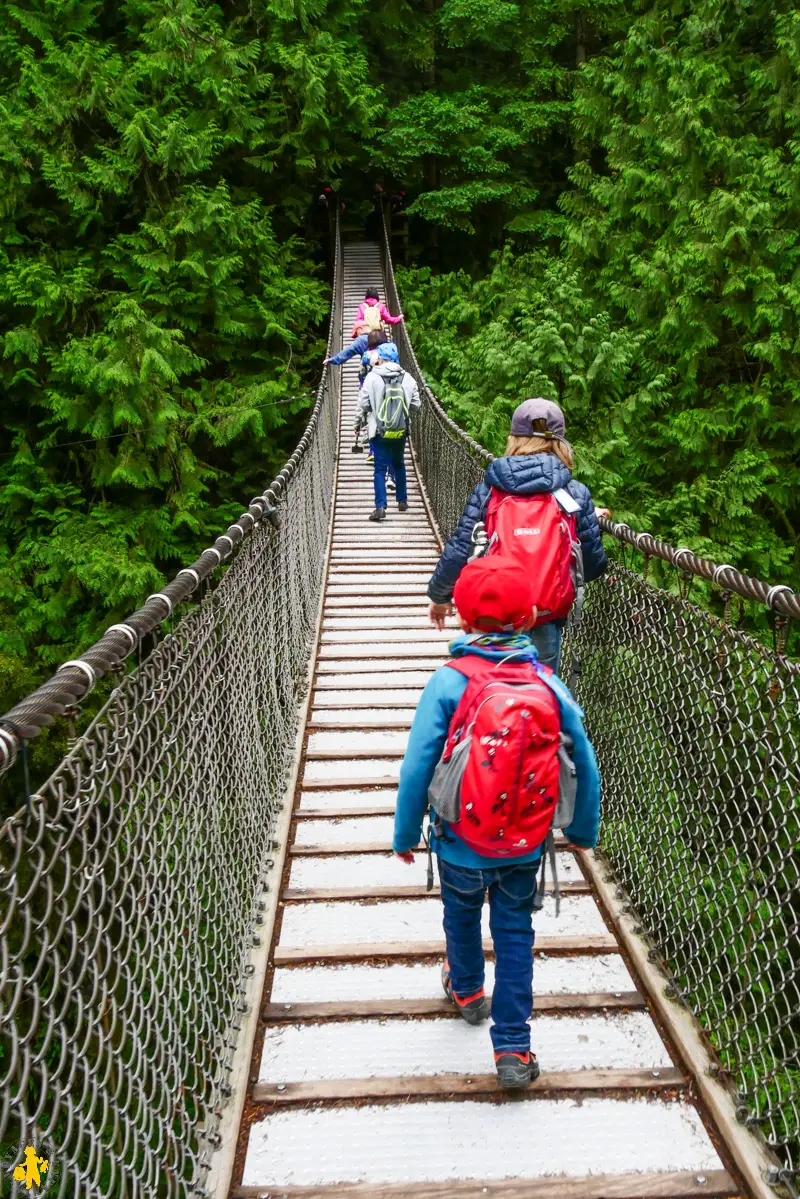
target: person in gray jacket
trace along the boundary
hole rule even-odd
[[[366,378],[358,400],[356,419],[356,433],[366,423],[373,455],[374,473],[375,508],[369,519],[374,522],[386,519],[386,476],[388,468],[393,466],[399,512],[408,511],[406,474],[404,456],[405,445],[410,425],[411,412],[420,408],[421,401],[416,380],[399,365],[397,347],[392,343],[384,343],[378,347],[379,361]]]

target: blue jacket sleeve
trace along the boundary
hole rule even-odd
[[[428,789],[436,766],[443,751],[452,717],[468,682],[467,677],[448,667],[440,667],[428,681],[420,699],[409,736],[408,745],[401,768],[394,822],[393,848],[394,852],[404,852],[419,844],[428,803]]]
[[[593,500],[588,488],[580,482],[573,480],[568,489],[580,506],[576,521],[576,530],[582,546],[585,582],[590,582],[600,577],[606,569],[607,561],[602,542],[602,533],[595,513]]]
[[[452,599],[453,589],[461,571],[466,564],[471,550],[471,536],[475,524],[484,517],[486,505],[491,489],[483,480],[475,488],[469,499],[455,531],[443,550],[428,586],[428,596],[435,603],[447,603]]]
[[[339,365],[347,361],[357,354],[363,353],[366,348],[367,342],[367,338],[363,336],[356,339],[330,359],[330,363],[334,365]]]
[[[577,783],[576,798],[573,820],[564,833],[568,841],[584,848],[594,848],[598,839],[600,808],[600,777],[595,754],[584,728],[582,712],[569,691],[557,676],[551,675],[546,680],[559,701],[562,729],[573,741],[572,756],[576,769]]]

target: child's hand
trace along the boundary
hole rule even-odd
[[[394,856],[408,865],[413,865],[415,860],[414,853],[410,850],[406,851],[394,851]]]
[[[599,508],[595,507],[595,514],[597,518],[611,518],[611,510],[607,508]]]
[[[441,631],[444,629],[445,619],[453,614],[453,609],[452,604],[448,603],[443,604],[431,603],[429,609],[429,620]]]
[[[564,849],[568,851],[575,851],[580,853],[587,852],[587,847],[583,846],[576,845],[570,842],[565,842]]]

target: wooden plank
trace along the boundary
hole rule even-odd
[[[426,612],[431,601],[426,594],[422,593],[416,597],[416,602],[409,602],[408,597],[397,595],[388,595],[381,597],[380,603],[382,608],[402,608],[417,612]],[[325,604],[325,614],[327,615],[337,608],[359,607],[358,597],[345,595],[332,597],[326,595]]]
[[[498,1085],[496,1073],[481,1075],[435,1075],[419,1077],[405,1076],[390,1078],[323,1080],[304,1083],[256,1084],[253,1089],[253,1102],[285,1106],[318,1102],[367,1099],[383,1101],[393,1099],[485,1094],[506,1094]],[[666,1067],[656,1070],[587,1070],[546,1072],[528,1088],[519,1092],[519,1096],[533,1099],[542,1095],[604,1091],[644,1093],[686,1087],[686,1077],[682,1071]]]
[[[438,898],[440,894],[439,887],[435,885],[429,892],[425,885],[399,885],[395,886],[372,886],[341,888],[286,888],[280,897],[287,902],[305,902],[372,899],[385,900],[412,898]],[[559,883],[562,896],[570,896],[591,894],[591,888],[584,880]],[[553,895],[553,890],[551,884],[546,884],[545,895]]]
[[[427,604],[431,601],[426,600],[414,605],[388,606],[387,611],[379,614],[391,618],[403,629],[414,628],[419,626],[406,623],[412,620],[425,620],[426,624],[420,627],[433,627],[427,625]],[[357,602],[351,602],[342,606],[326,609],[325,620],[342,619],[357,619],[366,620],[366,609]],[[452,624],[448,624],[447,629],[457,633],[458,629]]]
[[[428,572],[432,565],[425,561],[409,558],[399,562],[395,560],[388,562],[375,562],[370,566],[364,566],[359,562],[354,562],[353,566],[349,566],[346,562],[331,562],[331,567],[327,577],[334,580],[338,574],[385,574],[423,574],[419,567],[426,567],[425,578],[431,578]],[[433,566],[438,565],[433,562]]]
[[[585,1177],[550,1177],[535,1179],[476,1180],[414,1183],[411,1189],[407,1183],[382,1185],[373,1183],[337,1184],[323,1187],[305,1186],[240,1187],[233,1192],[234,1199],[363,1199],[409,1199],[413,1193],[413,1199],[698,1199],[702,1196],[724,1199],[739,1195],[741,1190],[726,1170],[717,1170],[699,1174],[689,1171],[651,1174],[615,1175],[593,1175]]]
[[[328,961],[345,962],[379,959],[443,957],[446,951],[445,940],[428,942],[417,942],[334,944],[303,947],[288,947],[279,945],[275,948],[273,961],[276,966]],[[597,934],[592,936],[538,936],[534,949],[534,956],[544,953],[554,956],[596,955],[621,952],[614,936]],[[484,954],[494,957],[493,943],[489,938],[483,941]]]
[[[306,857],[311,856],[337,856],[351,854],[384,854],[388,855],[393,852],[390,843],[372,842],[359,843],[325,844],[305,846],[292,845],[289,849],[290,856]],[[555,838],[555,849],[561,852],[571,852],[562,838]],[[422,845],[416,847],[415,852],[426,852],[426,847]]]
[[[402,633],[414,632],[416,636],[395,640],[390,634],[385,641],[394,645],[401,645],[405,648],[402,655],[395,649],[389,654],[382,654],[383,642],[371,643],[368,648],[368,655],[370,659],[390,657],[406,657],[405,647],[412,651],[411,657],[428,657],[449,656],[448,641],[440,636],[436,636],[427,628],[410,629],[402,626],[397,632]],[[366,630],[329,630],[320,644],[320,650],[326,650],[330,647],[340,650],[346,646],[362,655],[352,658],[339,653],[326,655],[319,660],[353,660],[358,661],[365,656],[365,647],[362,641],[337,637],[337,633],[346,632],[359,632],[363,637]],[[390,631],[381,626],[381,633]]]
[[[350,674],[373,675],[376,680],[386,680],[387,676],[384,670],[377,670],[373,664],[368,670],[358,659],[317,659],[317,673],[332,676],[339,674]],[[448,659],[445,653],[441,658],[430,655],[410,663],[405,657],[387,658],[380,659],[381,664],[386,663],[391,665],[392,674],[429,670],[431,673]],[[370,662],[374,663],[379,660],[371,657]]]
[[[332,761],[379,760],[404,759],[405,749],[371,749],[367,746],[340,751],[330,750],[306,750],[306,759],[312,761]],[[364,735],[368,735],[368,730],[363,728]],[[352,732],[352,729],[344,729],[343,732]]]
[[[323,779],[304,779],[301,785],[301,790],[324,790],[351,789],[367,790],[373,788],[385,788],[389,787],[396,789],[398,785],[398,776],[374,776],[366,778],[334,779],[327,780]]]
[[[697,1022],[691,1012],[666,996],[666,976],[650,961],[648,944],[634,931],[634,923],[615,893],[615,885],[606,877],[609,866],[590,850],[583,855],[584,867],[597,890],[601,909],[610,920],[621,943],[628,954],[643,986],[695,1085],[698,1095],[715,1124],[721,1140],[744,1179],[751,1199],[775,1199],[775,1191],[766,1180],[769,1171],[780,1169],[780,1163],[768,1150],[762,1138],[739,1122],[734,1092],[731,1087],[712,1075],[713,1059]]]
[[[299,820],[325,819],[332,820],[370,816],[394,815],[396,809],[392,806],[376,806],[368,808],[318,809],[299,809],[293,813],[293,817]]]
[[[268,1003],[262,1006],[261,1014],[264,1021],[282,1023],[309,1020],[331,1020],[406,1017],[459,1017],[458,1009],[447,999],[442,997],[426,999],[399,999],[332,1001],[293,1003]],[[617,993],[579,993],[534,995],[535,1013],[556,1012],[584,1012],[614,1010],[637,1010],[646,1008],[644,997],[636,990]]]
[[[335,704],[318,704],[313,711],[321,713],[328,712],[348,712],[355,709],[375,710],[375,699],[360,699],[337,700]],[[410,707],[415,707],[420,700],[412,699],[381,699],[378,691],[378,701],[377,706],[387,711],[391,709],[401,711]],[[422,691],[421,687],[409,687],[407,691]],[[403,691],[404,687],[391,687],[392,691]],[[349,691],[350,687],[339,687],[339,691]],[[330,691],[330,687],[324,687],[322,691]]]
[[[346,645],[354,650],[352,657],[338,653],[318,657],[318,666],[345,663],[350,665],[362,663],[366,657],[371,662],[407,662],[418,659],[439,659],[443,661],[450,657],[447,642],[441,639],[441,642],[419,642],[410,641],[403,646],[402,652],[394,649],[384,653],[381,643],[374,643],[366,648],[353,642],[323,642],[320,648],[325,648],[329,645],[339,651]]]
[[[361,845],[354,843],[343,843],[340,845],[328,844],[313,846],[299,845],[292,845],[289,850],[290,855],[298,857],[319,856],[337,856],[351,854],[383,854],[387,855],[392,853],[391,846],[387,843],[365,843]],[[418,852],[422,852],[424,847],[418,847]]]
[[[382,687],[371,681],[346,684],[337,683],[333,676],[327,676],[323,679],[319,679],[314,683],[315,688],[321,690],[368,691],[376,696],[376,702],[369,700],[364,701],[360,704],[350,703],[338,706],[343,709],[357,706],[372,708],[376,706],[387,707],[391,706],[402,707],[408,707],[408,702],[386,702],[380,699],[381,691],[412,690],[422,691],[424,685],[420,683],[406,683],[400,686],[387,675],[375,675],[376,678],[383,680]]]
[[[412,723],[408,720],[381,720],[380,722],[366,724],[359,726],[359,731],[364,733],[386,731],[409,731]],[[307,727],[308,732],[323,731],[334,731],[353,732],[352,726],[335,721],[314,719]],[[373,711],[375,706],[371,705]]]

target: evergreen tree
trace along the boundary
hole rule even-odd
[[[367,65],[349,4],[223,8],[187,0],[137,0],[110,6],[95,2],[27,0],[23,5],[0,3],[4,116],[0,138],[0,287],[4,432],[0,444],[0,692],[8,704],[42,680],[56,662],[75,653],[159,586],[162,574],[191,559],[270,477],[296,438],[323,344],[317,332],[328,311],[328,292],[307,247],[294,235],[319,179],[360,147],[366,123],[358,99],[367,93]]]

